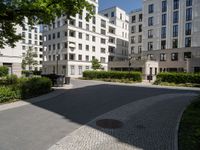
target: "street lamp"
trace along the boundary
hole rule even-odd
[[[129,81],[130,79],[130,75],[131,67],[130,69],[131,65],[131,59],[134,57],[129,56],[128,59],[129,72]]]
[[[58,62],[59,56],[57,52],[56,57],[56,73],[58,76]]]

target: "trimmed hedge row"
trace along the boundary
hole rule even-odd
[[[41,75],[42,73],[42,71],[36,71],[38,70],[31,71],[27,70],[23,70],[22,72],[22,76],[23,75],[27,77],[29,77],[31,75]]]
[[[113,71],[87,71],[83,72],[83,77],[87,79],[110,79],[108,78],[115,79],[128,79],[129,77],[129,72],[125,72]],[[140,72],[131,72],[130,75],[130,79],[133,81],[137,81],[141,82],[142,80],[142,76]]]
[[[161,73],[157,75],[157,82],[163,82],[174,83],[178,84],[187,83],[193,83],[200,84],[200,74],[186,73]]]
[[[0,77],[2,77],[8,75],[9,71],[9,69],[8,68],[4,66],[0,66]]]
[[[36,78],[31,78],[29,79],[25,78],[20,80],[20,85],[19,83],[20,88],[21,98],[24,99],[33,97],[37,96],[50,92],[51,90],[52,83],[51,83],[50,79],[42,77],[43,78],[39,78],[35,77]]]
[[[10,78],[5,78],[3,84],[0,85],[0,103],[5,103],[3,102],[11,101],[17,99],[25,99],[34,97],[47,93],[51,91],[52,84],[50,80],[50,79],[42,77],[43,78],[38,77],[32,78],[20,78],[13,82],[13,80],[11,85],[11,81],[12,77],[8,77]],[[6,80],[7,79],[9,80]]]

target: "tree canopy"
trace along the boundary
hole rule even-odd
[[[0,48],[4,48],[5,45],[10,45],[8,46],[14,47],[16,42],[20,40],[22,38],[21,36],[16,34],[16,28],[15,30],[16,25],[18,25],[22,27],[25,27],[25,18],[29,19],[28,20],[28,25],[32,26],[36,24],[49,24],[56,18],[54,17],[60,16],[64,14],[69,17],[70,16],[74,16],[77,14],[81,14],[84,8],[89,12],[89,18],[93,13],[93,5],[91,4],[86,0],[0,0]]]
[[[34,59],[37,58],[37,53],[32,50],[34,49],[30,48],[29,48],[26,53],[25,56],[22,61],[22,67],[25,71],[27,65],[28,67],[28,69],[31,70],[31,68],[37,65],[37,61]]]
[[[94,59],[90,62],[92,62],[92,69],[96,70],[101,69],[101,66],[102,68],[100,61],[99,63],[98,59]]]

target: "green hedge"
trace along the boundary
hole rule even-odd
[[[0,77],[2,77],[8,75],[9,71],[9,69],[8,68],[4,66],[0,66]]]
[[[157,82],[163,82],[174,83],[178,84],[187,83],[193,83],[200,84],[200,74],[186,73],[161,73],[157,75]]]
[[[4,103],[11,100],[17,99],[21,98],[20,97],[19,93],[15,91],[10,87],[0,87],[0,103]]]
[[[129,77],[129,72],[125,72],[113,71],[87,71],[83,72],[83,77],[87,79],[109,79],[107,78],[116,79],[128,79]],[[131,72],[130,75],[130,79],[133,81],[137,81],[141,82],[142,80],[142,76],[140,72]]]
[[[7,76],[0,78],[0,85],[6,85],[4,86],[9,85],[14,85],[18,83],[18,77],[15,75],[7,75]]]
[[[41,75],[42,73],[42,71],[36,71],[38,70],[31,71],[27,70],[23,70],[22,73],[22,75],[26,76],[24,77],[29,77],[31,75]]]
[[[29,78],[31,79],[24,78],[20,79],[19,84],[22,100],[23,99],[34,97],[37,96],[50,92],[51,90],[52,83],[51,83],[50,79],[42,77],[43,78],[39,78],[35,77],[36,78]]]
[[[42,78],[37,77],[33,78],[16,78],[13,76],[5,78],[5,79],[3,83],[0,87],[0,103],[5,103],[3,102],[11,101],[15,99],[25,99],[34,97],[47,93],[51,91],[51,87],[52,85],[51,81],[47,78],[42,77]]]

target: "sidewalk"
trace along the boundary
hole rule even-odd
[[[135,102],[130,103],[111,111],[96,118],[92,121],[73,132],[65,137],[50,148],[49,150],[177,150],[177,140],[178,126],[181,115],[184,109],[191,101],[197,94],[190,93],[182,94],[166,94],[143,99]],[[106,129],[96,126],[96,121],[100,119],[115,119],[123,122],[123,126],[118,129]]]
[[[17,101],[12,103],[4,104],[0,104],[0,111],[6,110],[18,107],[24,106],[29,104],[38,102],[46,100],[52,98],[56,97],[66,92],[66,90],[70,89],[74,86],[70,85],[64,85],[64,87],[53,87],[54,91],[51,92],[44,95],[33,98],[30,99]]]

